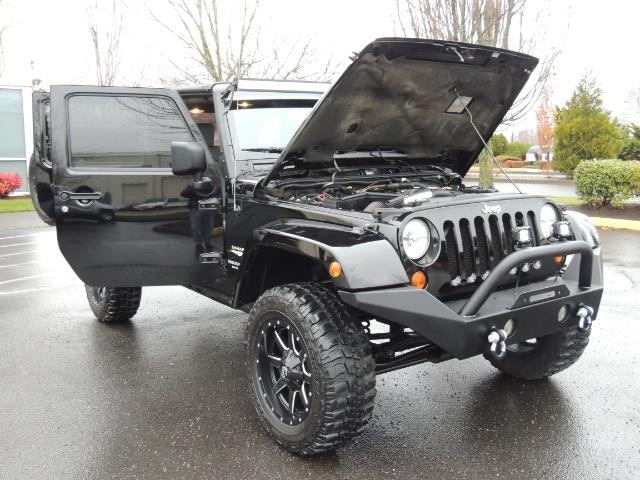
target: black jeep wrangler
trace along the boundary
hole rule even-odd
[[[181,285],[224,304],[250,312],[246,332],[246,364],[249,389],[259,417],[279,445],[305,456],[339,447],[363,431],[371,415],[375,394],[375,375],[422,363],[484,355],[498,370],[531,381],[552,375],[575,363],[585,349],[602,294],[602,264],[598,233],[586,217],[566,211],[538,195],[506,194],[465,185],[462,180],[509,109],[538,61],[530,56],[494,48],[449,42],[389,38],[376,40],[363,50],[335,83],[240,81],[182,90],[54,85],[49,94],[34,94],[35,150],[30,173],[35,206],[44,220],[57,226],[59,249],[85,285],[90,306],[101,322],[128,321],[139,307],[142,286]]]

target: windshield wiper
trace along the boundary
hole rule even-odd
[[[240,150],[245,151],[258,152],[265,153],[281,153],[283,149],[278,147],[264,147],[262,148],[244,148]]]

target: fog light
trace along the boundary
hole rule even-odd
[[[567,320],[568,317],[570,312],[570,306],[566,304],[559,309],[558,314],[557,320],[561,323]]]
[[[427,283],[427,278],[425,274],[421,271],[417,271],[412,275],[411,280],[411,284],[416,288],[423,289],[426,287]]]
[[[559,239],[564,240],[571,238],[571,231],[570,227],[569,222],[565,221],[557,221],[552,224],[551,231],[553,236]]]
[[[515,329],[515,323],[513,319],[508,319],[503,328],[504,332],[506,333],[507,337],[510,337],[513,333]]]
[[[532,235],[530,227],[526,226],[522,226],[520,227],[516,227],[512,230],[511,235],[513,242],[518,246],[523,247],[531,244],[532,240]]]
[[[515,267],[510,270],[509,269],[509,273],[510,275],[514,275],[518,272],[518,268],[516,267]]]
[[[539,270],[542,266],[542,264],[540,260],[536,260],[533,264],[533,268],[536,270]]]
[[[329,273],[331,277],[336,278],[340,276],[342,272],[342,269],[340,263],[336,261],[334,261],[330,263],[329,268]]]
[[[530,265],[528,263],[524,263],[521,268],[521,270],[523,273],[527,273],[530,269]]]

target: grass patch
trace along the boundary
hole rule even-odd
[[[0,199],[0,213],[7,213],[18,212],[33,211],[34,209],[31,199],[27,197],[28,198],[10,198]]]
[[[584,201],[580,199],[575,197],[557,196],[549,196],[548,198],[559,204],[563,205],[572,206],[578,206],[585,205]]]

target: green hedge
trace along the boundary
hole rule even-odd
[[[597,207],[609,204],[617,208],[622,208],[623,202],[632,196],[640,193],[640,162],[634,161],[626,161],[614,159],[607,159],[603,160],[592,160],[580,162],[576,167],[574,173],[577,194],[588,204]]]
[[[519,159],[524,160],[528,149],[532,146],[527,143],[515,141],[507,144],[504,150],[503,154],[506,155],[519,158]]]

